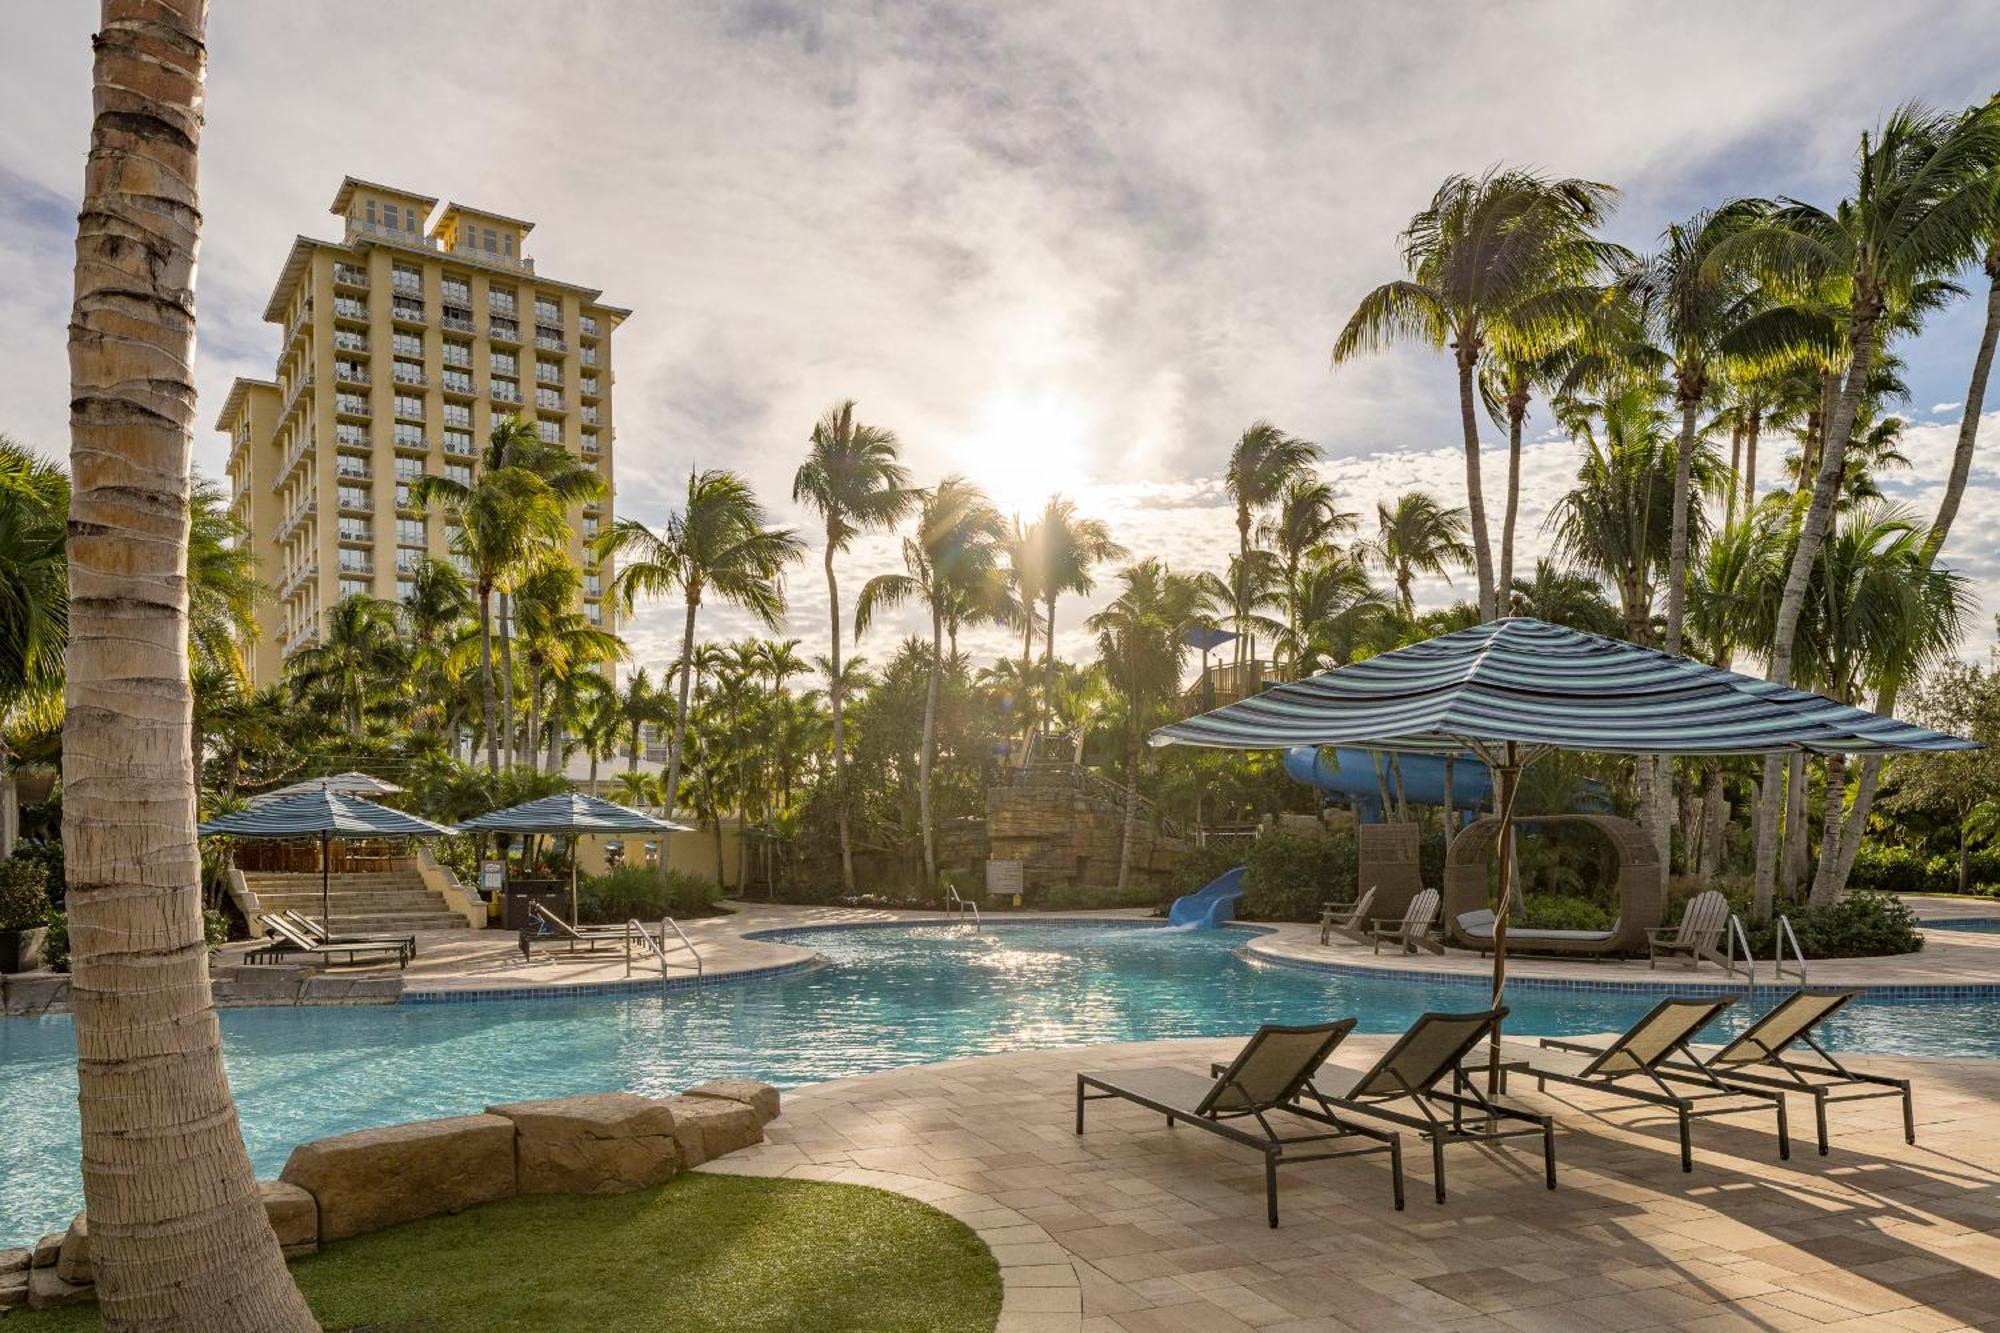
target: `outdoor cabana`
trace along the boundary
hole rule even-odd
[[[331,933],[330,904],[330,843],[336,840],[448,836],[452,830],[412,815],[322,785],[240,810],[203,823],[197,828],[200,834],[266,841],[318,840],[322,886],[321,925]]]
[[[1973,749],[1975,743],[1746,675],[1530,618],[1513,617],[1488,622],[1288,684],[1155,730],[1150,743],[1249,749],[1344,745],[1425,753],[1475,752],[1495,774],[1499,888],[1492,908],[1493,996],[1496,1008],[1504,997],[1514,809],[1522,768],[1550,750],[1568,750],[1638,756],[1747,755],[1800,751],[1867,754]]]
[[[691,831],[687,826],[650,815],[598,797],[574,791],[532,800],[466,820],[456,828],[456,832],[567,837],[568,841],[570,877],[570,925],[576,926],[578,905],[576,841],[586,835],[616,836],[625,834]]]

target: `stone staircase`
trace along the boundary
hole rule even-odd
[[[419,872],[411,870],[374,873],[334,873],[329,881],[331,914],[336,932],[345,934],[464,930],[471,929],[463,916],[447,907],[442,895],[427,889]],[[317,873],[244,872],[245,884],[266,912],[294,910],[317,919],[321,912],[321,879]]]

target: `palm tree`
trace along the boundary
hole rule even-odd
[[[932,812],[932,787],[941,682],[945,664],[945,636],[948,618],[963,614],[968,598],[991,601],[997,584],[1004,593],[1004,571],[1000,569],[999,548],[1006,525],[979,488],[955,474],[921,495],[916,534],[901,543],[906,573],[877,575],[865,584],[856,605],[855,634],[858,640],[879,611],[913,600],[921,601],[930,613],[931,635],[922,746],[919,761],[919,808],[927,888],[937,885],[937,862]]]
[[[516,584],[513,609],[526,660],[528,720],[525,748],[530,760],[542,747],[543,702],[545,689],[582,674],[594,674],[627,656],[625,643],[615,634],[590,622],[580,608],[581,578],[574,564],[549,560]]]
[[[1760,220],[1723,242],[1716,259],[1743,263],[1774,284],[1807,294],[1801,306],[1829,297],[1842,319],[1847,366],[1828,405],[1819,466],[1777,609],[1767,675],[1779,685],[1791,684],[1796,633],[1811,576],[1845,473],[1845,449],[1870,378],[1883,320],[1924,284],[1949,275],[1982,250],[1996,216],[1992,173],[2000,163],[2000,109],[1990,106],[1965,115],[1939,114],[1912,103],[1895,110],[1874,135],[1863,134],[1857,158],[1856,194],[1831,213],[1797,200],[1770,205]],[[1758,915],[1767,917],[1775,874],[1778,755],[1766,759],[1759,809],[1754,894]]]
[[[503,736],[511,759],[512,670],[508,661],[506,698],[503,702],[495,680],[493,602],[496,591],[504,592],[518,574],[545,556],[567,548],[570,532],[567,510],[571,501],[588,493],[593,482],[565,474],[564,484],[571,493],[558,488],[531,466],[516,465],[515,458],[536,440],[520,438],[519,418],[509,418],[496,425],[478,471],[469,484],[441,474],[426,474],[411,486],[412,501],[421,509],[440,507],[454,520],[452,550],[470,563],[478,611],[483,728],[489,773],[500,772]],[[538,465],[545,461],[539,453],[530,460]],[[602,478],[589,473],[601,489]]]
[[[453,659],[457,654],[473,607],[472,595],[463,578],[451,563],[425,558],[411,569],[409,594],[401,600],[399,611],[403,636],[409,650],[411,682],[418,712],[430,719],[425,724],[455,733],[457,726]],[[448,737],[456,748],[456,734]]]
[[[733,471],[690,469],[684,504],[658,533],[636,520],[622,519],[599,540],[599,554],[619,561],[610,589],[629,613],[641,597],[662,597],[676,592],[685,602],[679,689],[665,790],[668,817],[677,798],[692,682],[697,614],[709,594],[747,611],[768,628],[776,629],[785,609],[783,570],[804,548],[792,529],[771,526],[749,483]]]
[[[1394,616],[1394,604],[1376,589],[1359,557],[1335,548],[1322,546],[1289,580],[1282,595],[1287,617],[1275,640],[1295,678],[1330,667],[1349,664],[1364,647],[1375,644],[1381,637],[1385,622]]]
[[[57,687],[61,682],[68,621],[65,550],[65,526],[71,492],[63,471],[10,439],[0,435],[0,705],[32,689]]]
[[[1625,253],[1590,236],[1616,192],[1610,186],[1577,179],[1549,180],[1532,172],[1497,168],[1475,178],[1456,174],[1444,182],[1427,208],[1413,217],[1400,239],[1407,278],[1387,283],[1364,296],[1334,345],[1335,366],[1405,338],[1454,352],[1467,471],[1467,501],[1481,615],[1486,620],[1495,614],[1495,582],[1481,481],[1475,387],[1478,368],[1491,338],[1502,331],[1523,352],[1552,341],[1598,298],[1591,280]]]
[[[1515,579],[1511,587],[1511,614],[1530,616],[1555,624],[1605,636],[1615,636],[1620,632],[1621,614],[1609,603],[1596,576],[1564,567],[1548,559],[1538,559],[1531,579]]]
[[[1279,558],[1284,601],[1287,608],[1286,632],[1289,642],[1299,643],[1303,626],[1298,616],[1299,604],[1294,594],[1299,585],[1302,567],[1309,558],[1316,557],[1337,538],[1357,531],[1358,516],[1340,508],[1330,485],[1321,479],[1301,476],[1288,484],[1275,503],[1275,514],[1260,527],[1259,539],[1273,544]]]
[[[851,893],[854,889],[849,802],[847,798],[844,675],[841,666],[842,619],[834,556],[847,550],[856,534],[891,528],[907,515],[916,502],[908,472],[899,461],[899,444],[893,432],[854,421],[854,401],[845,400],[828,411],[814,427],[807,457],[794,476],[793,499],[820,514],[826,537],[823,560],[829,595],[831,636],[828,698],[832,725],[831,743],[837,792],[836,820],[841,852],[842,886]]]
[[[1176,692],[1189,648],[1185,639],[1190,630],[1209,621],[1214,606],[1206,581],[1175,574],[1157,559],[1147,558],[1120,572],[1121,594],[1088,621],[1097,638],[1105,673],[1124,693],[1126,728],[1125,760],[1127,796],[1118,883],[1121,890],[1127,887],[1137,814],[1138,767],[1145,724],[1151,708]]]
[[[1044,642],[1042,689],[1045,699],[1054,688],[1056,606],[1059,595],[1066,593],[1087,597],[1094,589],[1097,568],[1126,556],[1127,550],[1112,537],[1108,524],[1100,519],[1079,516],[1072,500],[1058,495],[1050,497],[1034,526],[1033,560],[1037,570],[1034,581],[1043,608]],[[1030,718],[1031,729],[1037,724]]]
[[[627,746],[628,772],[637,772],[639,760],[643,752],[643,731],[647,725],[663,725],[670,721],[674,710],[670,699],[648,676],[645,668],[641,667],[633,672],[622,689],[616,692],[612,711],[617,720],[616,731],[624,735]]]
[[[1367,549],[1394,579],[1400,604],[1406,617],[1414,613],[1413,579],[1418,574],[1440,577],[1449,583],[1449,569],[1463,567],[1474,560],[1475,552],[1466,540],[1466,512],[1462,509],[1446,509],[1435,497],[1415,489],[1398,497],[1393,503],[1377,502],[1377,534]]]
[[[164,0],[144,7],[106,0],[94,50],[95,115],[78,226],[75,296],[69,328],[72,427],[67,678],[62,754],[68,919],[71,931],[84,1189],[98,1294],[107,1326],[287,1330],[318,1328],[285,1266],[246,1152],[224,1068],[204,946],[191,755],[187,604],[195,260],[201,224],[196,185],[206,63],[206,0]]]
[[[1976,349],[1956,440],[1951,469],[1935,516],[1929,528],[1925,557],[1933,562],[1951,530],[1967,483],[1996,346],[2000,341],[2000,217],[1988,225],[1982,266],[1988,281],[1985,319]],[[2000,193],[2000,171],[1996,171],[1994,189]],[[1989,102],[1989,115],[1994,104]]]
[[[1321,451],[1316,444],[1287,435],[1267,420],[1254,421],[1233,446],[1225,475],[1225,486],[1235,502],[1235,517],[1239,536],[1238,563],[1233,567],[1247,578],[1253,573],[1251,535],[1254,518],[1265,508],[1279,500],[1289,486],[1310,476]],[[1240,674],[1246,660],[1247,639],[1240,631],[1245,630],[1252,598],[1247,584],[1235,588],[1233,599],[1244,622],[1240,624],[1235,653]]]
[[[191,483],[188,552],[188,586],[191,653],[196,660],[214,664],[247,685],[249,673],[244,650],[258,635],[256,606],[267,590],[258,580],[246,530],[232,512],[225,491],[212,480],[196,476]]]
[[[361,593],[339,599],[327,613],[320,641],[291,655],[285,667],[298,699],[322,698],[336,707],[351,738],[362,737],[366,713],[407,680],[408,654],[398,627],[395,604]]]

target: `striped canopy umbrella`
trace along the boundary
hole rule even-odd
[[[572,925],[576,923],[578,902],[575,842],[579,836],[633,833],[692,831],[688,826],[646,814],[599,797],[573,791],[536,799],[465,820],[456,831],[567,836],[570,841]]]
[[[374,797],[403,791],[402,787],[385,779],[355,771],[309,779],[251,797],[247,803],[253,806],[305,792],[327,790],[368,797]]]
[[[202,823],[197,831],[204,835],[225,835],[245,839],[283,841],[317,837],[320,843],[322,870],[322,922],[331,933],[329,844],[332,839],[435,836],[450,835],[450,828],[324,786],[255,805]]]
[[[1480,754],[1495,775],[1500,827],[1498,902],[1493,929],[1495,1006],[1504,995],[1506,918],[1511,891],[1511,824],[1520,769],[1542,753],[1564,750],[1640,755],[1744,755],[1794,751],[1876,753],[1975,749],[1975,743],[1748,676],[1530,618],[1495,620],[1290,683],[1155,730],[1151,744],[1243,749],[1356,745],[1390,750]]]

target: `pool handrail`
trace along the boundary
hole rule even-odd
[[[663,916],[659,933],[657,937],[635,918],[627,921],[628,937],[626,974],[630,976],[631,960],[629,941],[632,935],[636,935],[659,961],[663,986],[669,981],[670,961],[668,957],[666,935],[670,929],[677,938],[676,950],[685,949],[691,957],[696,988],[700,987],[704,976],[703,960],[697,948],[671,917]]]

